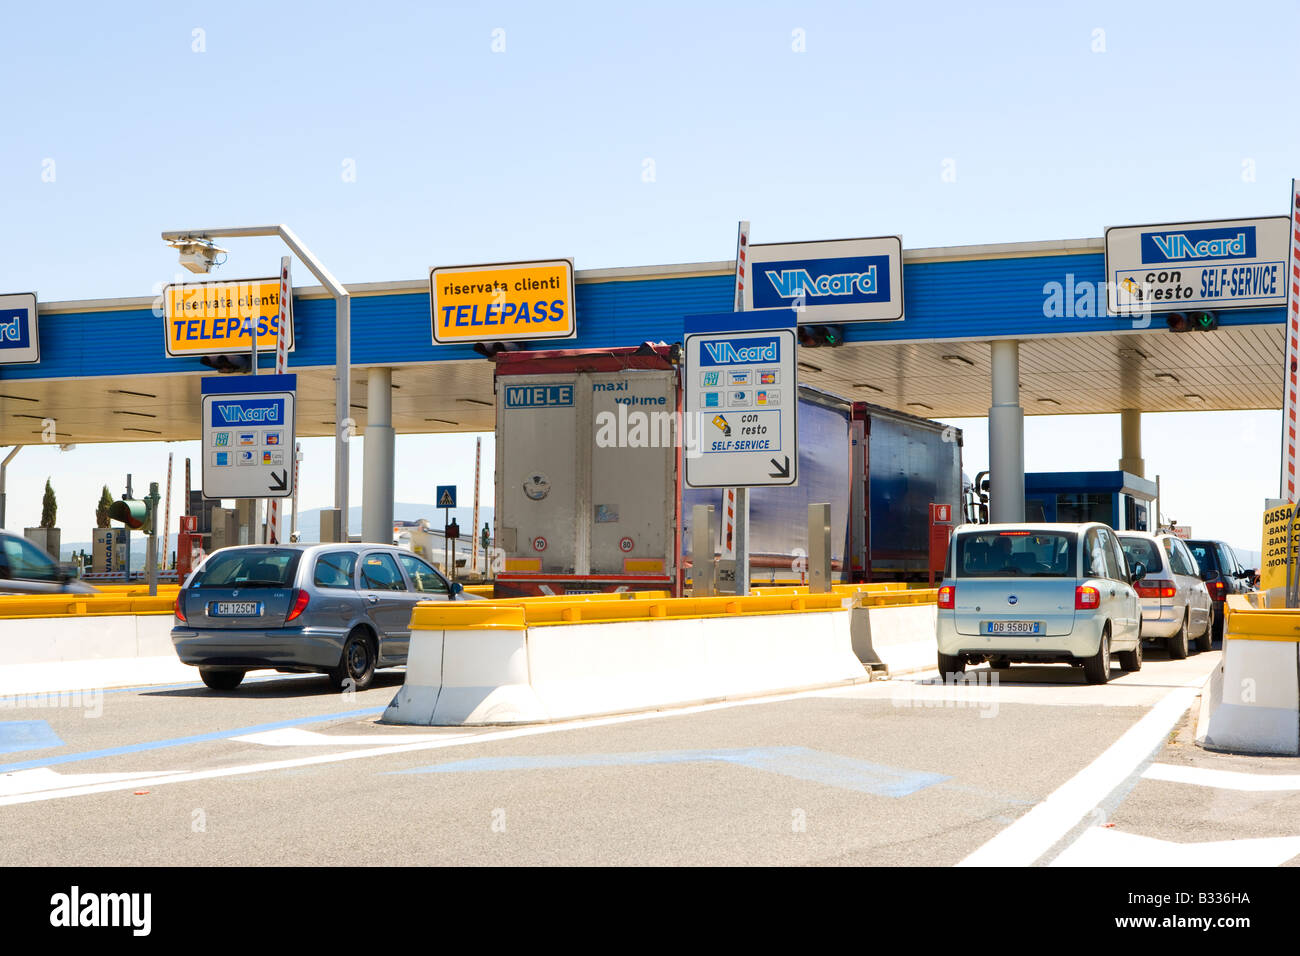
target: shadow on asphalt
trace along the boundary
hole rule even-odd
[[[325,675],[272,675],[258,676],[255,672],[234,690],[227,691],[210,689],[201,684],[191,687],[162,689],[154,691],[142,691],[140,696],[185,698],[204,697],[241,699],[287,699],[329,696],[341,696],[342,692],[334,688]],[[379,689],[395,690],[403,684],[405,673],[404,669],[378,671],[372,683],[365,693]]]

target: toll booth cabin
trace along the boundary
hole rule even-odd
[[[1027,522],[1052,522],[1071,523],[1097,521],[1119,530],[1149,531],[1154,527],[1153,505],[1156,495],[1156,486],[1154,482],[1123,471],[1099,471],[1095,472],[1058,472],[1026,473],[1025,478],[1025,517]]]

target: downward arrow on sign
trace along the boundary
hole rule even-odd
[[[287,468],[279,473],[271,472],[272,483],[268,488],[272,491],[284,491],[287,487]]]
[[[769,459],[776,470],[768,476],[778,478],[788,478],[790,473],[789,469],[790,461],[789,456],[784,456],[784,464],[778,463],[775,458]]]

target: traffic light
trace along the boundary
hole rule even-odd
[[[1219,321],[1216,313],[1211,311],[1191,311],[1189,312],[1172,312],[1167,315],[1166,320],[1168,328],[1173,332],[1178,333],[1200,331],[1215,331],[1219,326]]]
[[[109,508],[109,519],[122,522],[129,529],[138,530],[144,528],[149,518],[149,510],[145,501],[136,499],[124,498],[112,503]]]
[[[838,347],[844,343],[844,330],[842,325],[799,325],[798,330],[799,345],[810,348],[825,347]]]
[[[498,353],[505,352],[511,352],[521,350],[522,344],[518,342],[496,341],[490,342],[481,342],[473,344],[473,350],[479,354],[489,359],[494,358]]]
[[[248,354],[220,354],[211,356],[204,356],[199,359],[202,364],[222,374],[242,373],[250,371],[250,358]]]

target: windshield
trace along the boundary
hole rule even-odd
[[[1043,576],[1058,577],[1076,577],[1076,535],[1071,532],[990,532],[963,533],[957,540],[957,577]]]
[[[301,552],[295,549],[261,548],[233,548],[213,553],[191,582],[190,587],[265,587],[272,588],[293,586]]]
[[[1161,571],[1164,563],[1161,558],[1159,548],[1156,542],[1144,538],[1120,536],[1120,543],[1130,569],[1140,562],[1147,571]]]

